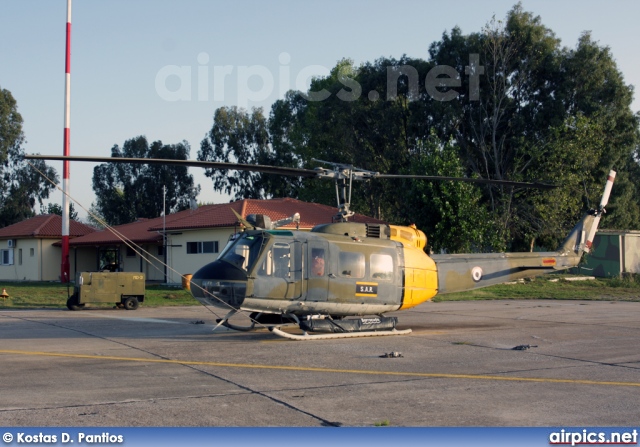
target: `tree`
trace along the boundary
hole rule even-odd
[[[291,116],[282,109],[282,102],[274,106],[269,120],[265,117],[262,108],[254,108],[250,112],[237,107],[224,107],[217,109],[214,115],[214,123],[211,129],[201,143],[201,147],[198,153],[198,160],[289,167],[299,167],[300,162],[285,136],[279,133],[278,126],[287,126]],[[248,198],[261,199],[274,196],[278,197],[295,196],[300,184],[299,179],[246,171],[232,171],[207,169],[204,174],[212,178],[214,190],[228,194],[234,194],[235,199]]]
[[[254,109],[249,113],[243,109],[235,107],[221,107],[215,111],[213,127],[202,142],[198,155],[198,160],[251,164],[260,164],[259,160],[263,159],[268,151],[269,139],[266,120],[261,108]],[[229,194],[234,193],[236,199],[245,198],[263,198],[265,193],[259,182],[261,174],[248,171],[231,171],[206,169],[205,175],[212,178],[215,190]]]
[[[463,36],[457,28],[430,47],[431,58],[438,63],[452,65],[461,71],[464,61],[460,55],[477,53],[484,71],[477,100],[449,101],[438,112],[445,111],[440,116],[432,115],[440,139],[454,138],[463,150],[462,155],[470,174],[486,178],[533,181],[538,180],[558,184],[562,187],[551,194],[494,187],[484,189],[492,214],[498,217],[497,232],[515,248],[532,248],[537,237],[552,241],[568,230],[567,226],[588,203],[595,206],[593,197],[601,193],[602,181],[611,167],[628,171],[626,164],[638,140],[638,121],[630,109],[632,87],[625,85],[608,48],[592,42],[587,32],[582,36],[574,50],[563,48],[553,32],[543,25],[539,17],[524,11],[519,3],[508,14],[504,22],[492,20],[482,32]],[[618,204],[621,198],[622,185],[617,184],[611,199],[611,210],[623,210]],[[613,224],[618,218],[606,219],[605,226]],[[608,134],[606,146],[602,138]],[[625,208],[632,206],[627,199]],[[460,91],[468,90],[466,83]]]
[[[50,203],[45,207],[43,203],[40,208],[40,214],[54,214],[62,216],[63,212],[62,206],[56,203]],[[78,221],[78,214],[74,207],[74,203],[72,202],[70,203],[69,216],[71,220]]]
[[[404,195],[402,202],[407,209],[405,215],[429,236],[428,245],[433,252],[466,253],[477,251],[485,251],[499,245],[500,241],[496,239],[492,217],[488,210],[483,204],[482,190],[475,184],[460,182],[429,182],[410,179],[402,190]],[[429,173],[434,175],[460,177],[464,176],[464,166],[459,154],[459,148],[453,142],[441,143],[435,136],[426,140],[415,153],[412,165],[413,174]]]
[[[88,224],[98,229],[104,229],[106,222],[104,218],[100,213],[94,201],[90,206],[86,220]]]
[[[167,165],[114,164],[106,163],[94,167],[93,188],[97,198],[95,209],[109,225],[117,225],[132,222],[139,218],[154,218],[160,216],[165,206],[167,213],[189,209],[190,200],[199,194],[200,187],[194,188],[193,176],[189,175],[186,167]],[[190,148],[186,141],[172,145],[165,145],[160,141],[154,141],[150,147],[144,135],[125,141],[122,150],[116,144],[112,149],[112,157],[151,158],[158,158],[184,160],[188,160]],[[163,201],[163,188],[166,188],[166,205]]]
[[[424,79],[432,65],[421,60],[404,57],[398,60],[382,58],[374,62],[357,67],[348,59],[340,61],[327,77],[314,79],[308,92],[290,92],[283,102],[275,103],[278,108],[292,110],[291,124],[281,132],[291,144],[298,159],[305,161],[305,167],[311,168],[318,165],[311,162],[312,158],[350,165],[366,170],[385,173],[409,173],[418,147],[430,134],[428,122],[423,121],[420,111],[419,95],[425,93],[425,86],[417,79]],[[398,180],[361,182],[356,185],[357,200],[353,203],[353,210],[383,219],[392,220],[412,220],[404,214],[408,208],[402,207],[397,195],[405,184]],[[335,204],[335,192],[331,181],[306,181],[299,191],[299,199]],[[309,101],[305,99],[321,93],[325,98],[320,101]]]
[[[17,109],[17,103],[9,91],[0,88],[0,227],[10,225],[35,215],[34,210],[36,202],[42,203],[44,199],[48,198],[58,180],[56,171],[41,160],[32,161],[28,165],[24,160],[24,151],[23,146],[25,139],[22,129],[23,120]],[[45,176],[50,179],[53,184],[46,180]]]
[[[429,46],[429,60],[384,58],[357,66],[347,59],[339,61],[328,76],[315,78],[307,92],[291,92],[274,104],[266,124],[263,115],[230,113],[228,109],[217,112],[209,139],[203,142],[201,153],[215,161],[268,160],[276,151],[279,162],[313,169],[312,158],[350,165],[379,173],[450,175],[498,180],[539,181],[560,185],[552,192],[501,186],[438,185],[406,180],[369,181],[358,185],[353,210],[396,223],[416,222],[439,239],[431,247],[450,251],[477,250],[531,250],[538,244],[552,250],[587,207],[597,207],[606,173],[614,167],[619,173],[604,224],[626,229],[640,228],[639,116],[631,113],[632,86],[626,85],[607,47],[601,46],[585,33],[574,48],[563,47],[555,34],[536,16],[516,4],[503,21],[493,19],[479,32],[464,35],[457,27]],[[288,184],[266,182],[262,174],[240,174],[230,180],[217,173],[221,183],[214,183],[214,189],[231,188],[243,197],[263,197],[272,194],[289,194],[304,200],[335,204],[333,183],[317,179]],[[259,134],[246,131],[259,128]]]

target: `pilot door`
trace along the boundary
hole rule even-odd
[[[290,241],[283,242],[276,242],[264,253],[259,261],[254,282],[253,294],[256,298],[273,299],[299,299],[302,293],[302,249],[300,241]]]
[[[329,283],[331,277],[336,277],[330,270],[329,243],[322,241],[311,240],[306,244],[305,265],[305,277],[307,280],[306,301],[327,301],[328,297]]]

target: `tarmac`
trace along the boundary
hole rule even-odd
[[[219,328],[212,332],[216,316],[204,307],[118,309],[52,310],[0,310],[0,426],[11,427],[194,427],[252,426],[259,427],[375,426],[458,427],[637,426],[640,415],[640,302],[506,300],[426,303],[412,310],[397,313],[400,329],[412,328],[410,335],[332,340],[296,341],[279,338],[265,330],[246,333]]]

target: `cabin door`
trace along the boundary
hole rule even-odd
[[[300,298],[302,291],[302,250],[301,243],[297,241],[275,242],[270,249],[265,252],[260,262],[257,272],[257,277],[254,281],[254,285],[253,292],[256,297],[268,299],[287,299],[291,300]]]
[[[306,301],[327,301],[330,277],[328,276],[331,274],[329,262],[329,246],[327,242],[321,241],[312,241],[307,242],[305,257],[305,277],[307,284],[307,288]]]

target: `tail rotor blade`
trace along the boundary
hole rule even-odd
[[[602,209],[607,205],[612,188],[614,180],[616,175],[616,171],[610,170],[608,178],[605,187],[602,199],[600,205],[600,209]]]
[[[592,246],[593,240],[595,236],[599,223],[602,214],[606,212],[604,208],[608,203],[614,180],[616,175],[616,171],[610,170],[600,205],[598,210],[596,210],[594,220],[589,231],[589,234],[585,244],[585,251],[589,252]]]

